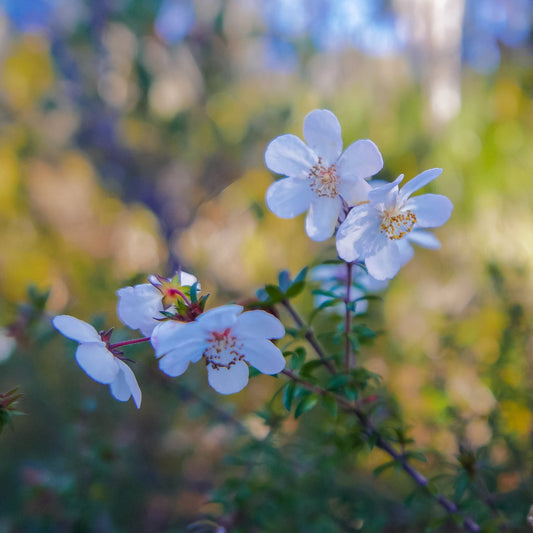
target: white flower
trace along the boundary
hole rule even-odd
[[[350,291],[350,300],[355,302],[354,314],[358,315],[366,312],[368,308],[368,300],[362,298],[368,294],[380,292],[388,286],[388,281],[377,280],[368,274],[361,268],[355,267],[352,271],[352,283]],[[345,264],[325,264],[313,268],[310,273],[310,278],[315,281],[320,281],[320,289],[333,293],[337,298],[344,299],[346,294],[346,281],[347,269]],[[340,304],[326,308],[339,314],[344,314],[345,310],[345,303],[338,303]],[[315,298],[315,306],[318,307],[331,298],[325,295],[317,295]]]
[[[376,145],[371,140],[359,140],[354,142],[342,153],[343,146],[340,124],[335,116],[331,111],[323,109],[310,112],[304,120],[304,135],[307,145],[295,135],[287,134],[277,137],[270,142],[265,153],[265,165],[273,172],[287,176],[277,181],[270,186],[266,194],[266,204],[273,213],[282,218],[294,218],[309,209],[306,219],[306,232],[310,238],[316,241],[322,241],[333,235],[337,221],[343,210],[343,199],[349,207],[366,200],[371,187],[365,180],[383,168],[383,159]]]
[[[122,288],[116,291],[118,297],[117,312],[118,317],[124,324],[132,329],[139,329],[144,336],[150,336],[155,328],[159,323],[157,318],[164,318],[161,314],[173,299],[171,292],[181,287],[190,287],[197,281],[196,277],[186,272],[180,272],[171,280],[163,280],[163,278],[154,278],[153,283],[141,284]]]
[[[113,354],[94,327],[87,323],[71,316],[65,315],[55,316],[52,321],[55,328],[65,336],[79,343],[75,356],[76,360],[82,369],[93,379],[97,382],[110,385],[111,393],[118,401],[127,401],[131,396],[139,409],[141,402],[141,392],[133,372],[130,367]]]
[[[159,364],[161,370],[170,376],[178,376],[184,373],[190,362],[197,362],[203,357],[207,367],[209,384],[220,394],[230,394],[238,392],[247,385],[249,372],[246,362],[264,374],[276,374],[284,368],[286,362],[281,352],[269,339],[280,339],[285,333],[284,328],[280,321],[269,313],[259,310],[244,312],[241,305],[226,305],[208,311],[202,314],[193,322],[183,323],[168,321],[166,327],[155,330],[151,340],[157,357],[161,357]]]
[[[15,350],[17,344],[16,340],[13,336],[9,335],[7,330],[3,328],[0,328],[0,364],[8,359],[9,359]]]
[[[397,185],[404,179],[402,174],[394,182],[375,188],[369,192],[367,204],[360,205],[353,207],[338,229],[336,243],[339,256],[346,261],[364,260],[370,275],[380,280],[393,278],[406,261],[398,244],[403,239],[407,238],[413,229],[438,227],[445,223],[451,215],[454,206],[446,196],[434,194],[424,194],[410,198],[411,194],[423,187],[441,174],[442,169],[430,169],[420,174],[411,180],[400,190]]]

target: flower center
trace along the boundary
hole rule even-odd
[[[339,179],[337,173],[335,164],[333,164],[329,167],[325,167],[322,163],[322,159],[319,157],[317,163],[311,169],[309,176],[311,180],[311,189],[317,196],[334,198],[338,196],[337,187]]]
[[[244,359],[244,355],[242,352],[242,344],[238,343],[237,338],[231,334],[231,329],[227,328],[222,333],[212,332],[207,340],[208,346],[202,354],[205,358],[206,366],[210,365],[214,369],[224,368],[229,369],[231,366]]]
[[[387,237],[391,240],[401,240],[406,234],[410,232],[417,221],[416,215],[410,210],[404,212],[390,211],[384,212],[380,228],[381,232],[386,234]]]

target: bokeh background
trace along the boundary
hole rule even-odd
[[[372,138],[384,155],[385,167],[377,177],[389,180],[403,172],[408,179],[428,168],[443,167],[444,173],[428,190],[448,195],[456,206],[451,221],[436,232],[443,246],[438,252],[421,250],[361,320],[382,333],[358,355],[366,367],[382,375],[388,388],[397,394],[416,442],[452,462],[461,447],[484,448],[495,467],[493,489],[501,494],[524,496],[514,512],[525,519],[531,476],[532,405],[533,170],[533,2],[529,0],[101,0],[0,0],[0,392],[19,386],[25,395],[19,406],[26,413],[0,434],[0,531],[179,531],[200,518],[224,513],[209,500],[230,467],[222,460],[246,434],[260,440],[267,430],[255,412],[278,386],[273,378],[254,378],[254,386],[233,397],[222,398],[208,389],[203,369],[191,369],[180,380],[165,380],[148,350],[131,349],[144,396],[142,410],[113,401],[107,389],[86,378],[72,359],[74,348],[51,329],[49,317],[67,312],[102,327],[118,326],[115,289],[144,279],[153,271],[168,276],[179,266],[198,276],[213,305],[250,297],[284,267],[293,271],[335,256],[333,242],[311,243],[303,232],[303,219],[279,220],[264,208],[264,193],[274,177],[264,168],[263,153],[270,139],[285,132],[302,135],[303,117],[314,108],[329,108],[339,117],[346,146],[358,138]],[[384,460],[376,453],[367,457],[360,484],[371,483],[371,469]],[[286,435],[297,434],[299,426],[289,418],[282,428]],[[351,529],[321,527],[315,531],[354,531],[363,526],[358,521]],[[310,296],[299,302],[304,315],[310,311]],[[38,309],[42,291],[49,291],[48,301]],[[395,480],[400,495],[410,483]],[[403,527],[398,509],[387,507]]]

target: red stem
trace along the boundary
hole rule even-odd
[[[120,347],[139,343],[146,342],[150,341],[150,337],[145,337],[143,338],[133,339],[131,340],[120,342],[114,344],[110,344],[109,347],[110,350]]]

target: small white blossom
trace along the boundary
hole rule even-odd
[[[128,365],[113,354],[94,327],[87,323],[69,315],[61,315],[55,317],[52,321],[55,328],[65,336],[79,343],[75,356],[76,360],[81,368],[94,380],[100,383],[109,385],[113,396],[120,401],[126,401],[132,397],[138,409],[141,404],[141,392],[134,374]]]
[[[164,280],[154,277],[151,283],[125,287],[115,291],[118,297],[117,312],[118,317],[124,324],[132,329],[139,329],[143,335],[150,336],[155,328],[159,323],[158,318],[163,318],[161,312],[168,308],[170,304],[176,296],[176,291],[182,287],[189,287],[197,283],[197,278],[186,272],[180,272],[171,280]]]
[[[405,262],[409,252],[402,253],[399,242],[406,239],[416,242],[415,234],[408,237],[413,230],[439,227],[448,220],[453,209],[453,204],[446,196],[435,194],[424,194],[410,198],[411,194],[422,188],[441,174],[442,169],[430,169],[420,174],[411,180],[400,190],[398,186],[403,179],[403,175],[399,176],[394,182],[375,188],[369,192],[367,203],[353,207],[338,229],[336,243],[339,256],[346,261],[364,260],[370,275],[380,280],[393,278]],[[429,242],[427,236],[423,239],[428,247],[436,247]]]
[[[165,322],[166,326],[155,330],[151,339],[157,357],[161,357],[159,364],[161,370],[170,376],[178,376],[184,373],[190,362],[195,363],[203,357],[207,368],[209,385],[221,394],[232,394],[240,391],[247,385],[249,372],[246,362],[264,374],[276,374],[284,368],[285,361],[281,351],[268,339],[277,339],[283,337],[285,333],[284,328],[280,321],[269,313],[259,310],[243,312],[243,307],[238,305],[226,305],[208,311],[202,314],[193,322],[181,323],[174,321]]]
[[[306,232],[310,238],[316,241],[323,241],[333,235],[339,217],[343,212],[343,200],[349,207],[366,200],[371,187],[365,180],[383,168],[383,159],[376,145],[371,140],[359,140],[354,142],[342,153],[343,145],[340,125],[336,117],[331,111],[323,109],[310,112],[304,120],[304,135],[307,145],[295,135],[287,134],[279,136],[271,141],[265,152],[265,164],[272,172],[287,176],[271,184],[266,194],[266,204],[273,213],[282,218],[293,218],[308,210],[306,221]]]

